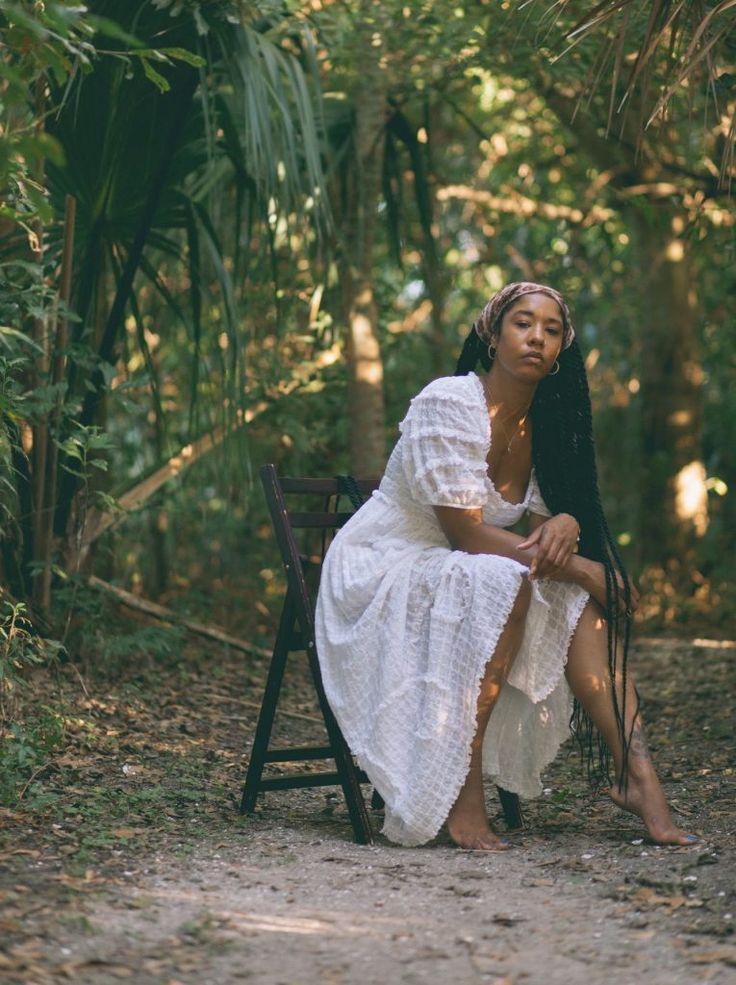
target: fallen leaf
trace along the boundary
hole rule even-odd
[[[525,918],[504,913],[496,913],[492,918],[493,923],[503,926],[513,926],[518,923],[523,921]]]
[[[736,947],[728,945],[708,951],[701,951],[687,954],[687,960],[692,963],[703,963],[722,962],[731,965],[736,966]]]
[[[658,894],[652,889],[648,887],[642,887],[631,897],[632,901],[641,905],[652,906],[667,906],[674,910],[691,903],[686,897],[680,895],[676,896],[663,896]],[[702,901],[694,904],[697,905],[702,905]]]

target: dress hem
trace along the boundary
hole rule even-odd
[[[430,841],[436,836],[447,819],[450,811],[455,803],[469,772],[472,753],[472,742],[475,732],[475,718],[473,720],[466,747],[466,767],[457,783],[449,787],[451,795],[445,799],[449,801],[447,809],[442,811],[442,818],[436,828],[431,833],[419,835],[416,839],[409,840],[401,834],[406,830],[406,825],[398,818],[389,817],[388,812],[380,833],[392,841],[410,847],[414,847]],[[477,708],[483,679],[497,647],[500,638],[507,625],[511,612],[521,590],[523,580],[529,572],[522,569],[518,574],[518,584],[515,592],[502,616],[497,635],[490,645],[490,655],[486,657],[477,675],[473,708]],[[371,776],[367,768],[366,773]]]
[[[576,601],[570,620],[570,626],[564,648],[564,658],[561,664],[559,673],[552,687],[533,704],[537,704],[551,695],[562,684],[568,660],[570,646],[584,609],[590,599],[590,595],[586,591]],[[538,779],[533,792],[527,787],[510,777],[506,778],[501,773],[496,774],[490,772],[485,774],[492,782],[508,791],[526,799],[534,799],[542,793],[541,779]],[[538,773],[541,778],[541,772],[555,759],[561,746],[570,737],[569,733],[566,738],[560,741],[548,756],[543,756],[538,762]]]

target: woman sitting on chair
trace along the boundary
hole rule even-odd
[[[606,524],[598,492],[587,380],[567,305],[557,290],[525,281],[508,285],[488,302],[466,340],[455,375],[433,381],[412,401],[379,489],[336,536],[326,556],[316,611],[317,643],[326,694],[351,749],[386,804],[384,835],[404,845],[420,845],[435,836],[444,822],[453,841],[463,848],[493,851],[508,847],[490,828],[484,803],[483,772],[504,788],[528,798],[541,793],[540,774],[569,733],[574,694],[574,727],[593,761],[593,726],[599,732],[597,778],[608,775],[610,758],[616,775],[609,794],[617,805],[638,815],[654,842],[685,845],[698,840],[675,826],[647,749],[636,692],[626,666],[630,618],[638,603]],[[530,519],[526,537],[508,530],[526,515]]]

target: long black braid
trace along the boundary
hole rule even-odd
[[[575,517],[580,526],[579,552],[586,557],[602,563],[606,573],[608,665],[611,677],[614,711],[624,751],[622,772],[617,781],[626,784],[629,738],[625,725],[626,709],[627,663],[630,635],[630,583],[605,517],[599,494],[589,390],[583,358],[577,343],[574,339],[558,356],[559,371],[539,382],[531,407],[533,464],[543,499],[552,514],[567,513]],[[589,779],[596,785],[610,780],[610,753],[586,712],[576,699],[570,725],[585,757]],[[480,363],[487,371],[493,363],[488,348],[473,327],[466,338],[454,375],[467,375]],[[615,682],[617,675],[622,680],[623,696],[619,702]],[[621,600],[626,614],[621,613]]]

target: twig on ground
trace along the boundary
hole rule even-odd
[[[219,627],[204,624],[197,621],[183,618],[173,610],[112,585],[92,575],[88,580],[88,585],[113,596],[123,605],[136,611],[142,612],[164,622],[181,626],[191,632],[240,651],[260,656],[271,657],[271,652],[263,648],[231,636]]]
[[[295,712],[291,712],[279,707],[278,714],[315,724],[321,725],[325,724],[320,719]],[[247,707],[250,707],[256,710],[260,710],[261,705],[250,702],[240,701],[239,703]],[[228,720],[234,720],[248,721],[251,720],[242,716],[238,717],[229,717]]]
[[[78,678],[85,696],[87,698],[91,697],[90,696],[83,678],[78,668],[74,662],[71,662],[71,665],[75,672]]]
[[[18,796],[18,801],[21,801],[30,785],[33,781],[37,777],[52,765],[52,761],[48,761],[34,771],[24,785]]]

